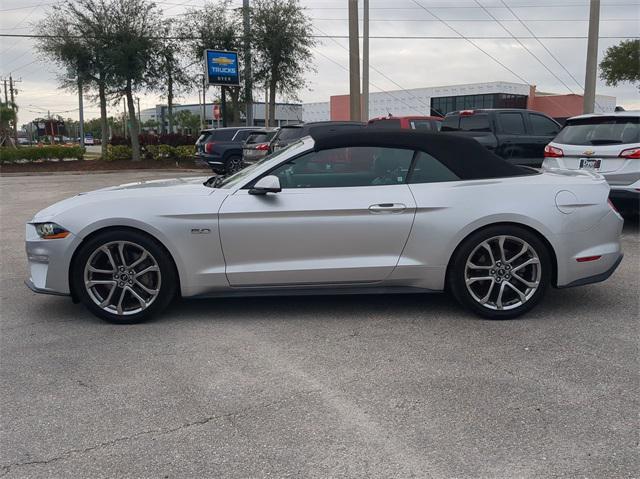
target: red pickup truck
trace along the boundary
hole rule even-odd
[[[442,117],[426,116],[388,116],[374,118],[368,121],[367,126],[370,127],[391,128],[410,129],[419,129],[434,132],[440,131],[442,122]]]

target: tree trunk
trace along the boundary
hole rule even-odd
[[[276,91],[276,81],[273,76],[269,83],[269,119],[270,125],[266,125],[268,126],[272,125],[277,126],[275,115]]]
[[[167,73],[168,73],[167,78],[167,89],[168,93],[167,98],[168,127],[169,132],[170,134],[174,133],[173,103],[173,97],[174,99],[173,90],[173,80],[172,73],[169,66]]]
[[[126,95],[129,117],[130,128],[129,130],[131,139],[132,153],[132,161],[140,161],[139,129],[136,116],[134,100],[132,92],[131,80],[127,80]]]
[[[98,84],[99,92],[100,115],[101,137],[101,155],[103,159],[107,158],[108,145],[109,139],[109,129],[107,113],[107,109],[106,86],[104,81],[102,77],[101,77]]]
[[[233,111],[232,112],[232,126],[240,126],[240,109],[239,100],[240,88],[230,88],[229,91],[231,99],[232,107]]]

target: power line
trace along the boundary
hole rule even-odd
[[[427,115],[430,115],[431,111],[431,105],[428,105],[419,98],[411,95],[407,89],[402,86],[392,79],[387,75],[370,63],[369,66],[373,70],[405,92],[410,94],[411,97],[419,102],[423,105],[427,107]],[[331,39],[334,43],[344,50],[348,52],[349,50],[337,41],[335,39]],[[315,25],[314,28],[324,34],[324,32],[317,27]]]
[[[525,39],[573,40],[579,40],[586,39],[588,36],[481,36],[467,36],[463,35],[452,27],[444,20],[439,20],[459,35],[458,36],[434,35],[430,36],[416,35],[411,36],[403,35],[375,36],[370,36],[369,39],[390,40],[473,40],[498,40]],[[0,37],[15,38],[60,38],[55,35],[35,34],[7,34],[1,33]],[[159,36],[153,35],[146,38],[157,40],[191,40],[199,38],[194,36]],[[599,39],[638,39],[640,36],[636,35],[619,35],[615,36],[600,36]],[[324,39],[322,38],[349,39],[348,35],[310,35],[311,38]],[[86,36],[82,36],[76,35],[69,38],[93,38]]]
[[[369,19],[370,22],[434,22],[439,23],[439,20],[429,19],[424,19],[407,18],[403,19]],[[523,21],[532,22],[542,22],[546,23],[553,22],[588,22],[588,19],[577,19],[570,18],[566,19],[526,19]],[[625,21],[636,22],[640,21],[640,18],[612,18],[608,19],[600,19],[601,22],[623,22]],[[493,20],[481,19],[445,19],[446,21],[453,22],[493,22]],[[347,18],[322,18],[312,17],[311,20],[318,21],[342,21],[346,22]],[[516,22],[519,20],[503,19],[502,22]],[[501,7],[489,7],[492,8],[503,8]]]
[[[559,77],[536,55],[520,40],[513,35],[510,30],[509,30],[484,6],[478,0],[474,0],[483,10],[485,12],[505,31],[510,35],[541,65],[555,78],[572,93],[575,94],[575,92]]]
[[[575,3],[553,4],[541,4],[515,5],[511,8],[567,8],[583,6],[587,6],[590,4],[588,3]],[[430,5],[429,8],[440,9],[477,9],[477,6],[467,5]],[[417,10],[420,8],[412,7],[371,7],[370,10]],[[640,3],[611,3],[607,4],[602,4],[603,7],[619,7],[638,6]],[[346,10],[347,7],[312,7],[305,7],[312,10]],[[499,9],[504,7],[495,7]]]
[[[397,97],[391,93],[383,89],[372,82],[370,82],[373,87],[377,89],[381,92],[402,103],[409,108],[414,111],[421,114],[423,113],[417,109],[400,98]],[[340,68],[348,73],[350,70],[340,63],[330,57],[326,55],[317,48],[313,48],[316,52],[339,67]]]
[[[580,88],[580,89],[584,91],[584,85],[576,79],[573,75],[555,55],[546,47],[534,33],[503,0],[501,2],[509,11],[525,28],[545,50],[555,61],[572,79]]]

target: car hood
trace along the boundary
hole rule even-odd
[[[202,184],[208,177],[191,177],[187,178],[178,178],[142,181],[124,184],[81,193],[56,203],[40,211],[34,216],[33,221],[40,221],[47,220],[68,210],[83,205],[92,205],[98,207],[97,204],[116,200],[127,200],[138,201],[142,199],[151,199],[159,197],[165,200],[169,197],[200,196],[207,196],[212,194],[215,190]]]

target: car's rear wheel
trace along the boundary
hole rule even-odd
[[[72,281],[75,293],[82,303],[98,317],[113,323],[128,324],[141,322],[164,309],[175,296],[177,277],[173,263],[165,249],[154,239],[137,231],[125,229],[107,230],[92,238],[82,245],[73,264]]]
[[[242,157],[238,155],[232,155],[227,158],[226,165],[226,173],[229,175],[233,174],[239,171],[243,168]]]
[[[550,281],[551,275],[551,259],[547,247],[536,234],[524,228],[508,225],[499,225],[483,229],[473,234],[462,243],[455,253],[450,266],[448,276],[449,288],[460,303],[482,316],[491,319],[512,319],[529,311],[541,300]]]

